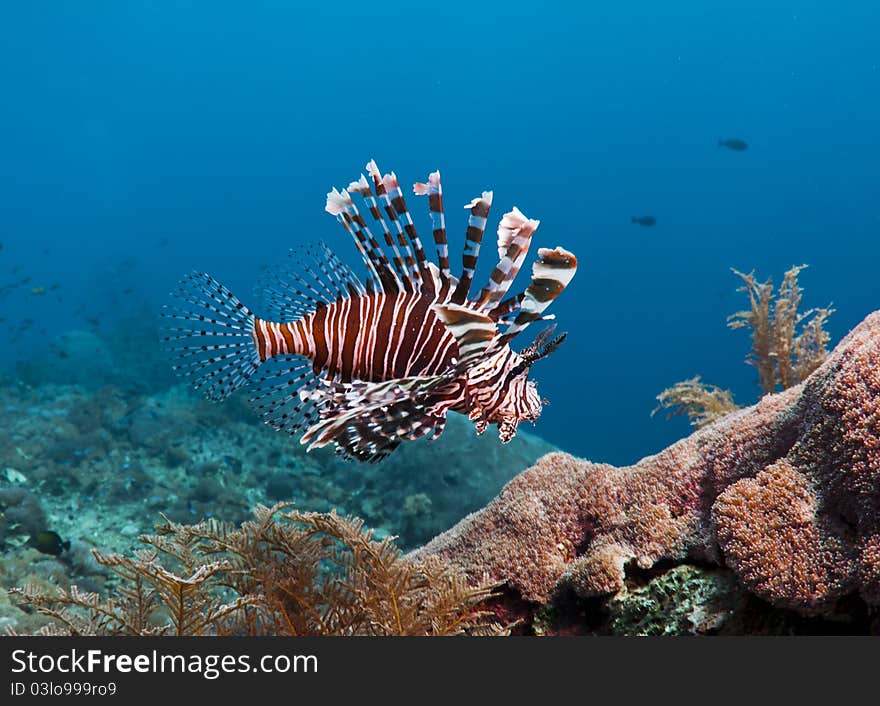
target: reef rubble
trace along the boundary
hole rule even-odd
[[[796,616],[834,618],[845,601],[859,602],[861,614],[875,614],[880,602],[880,312],[873,313],[846,336],[817,370],[798,386],[765,397],[752,407],[734,411],[657,454],[624,468],[577,459],[563,452],[550,453],[509,482],[495,499],[413,553],[416,557],[440,556],[475,579],[504,583],[506,594],[496,607],[498,613],[531,621],[568,600],[589,601],[598,596],[621,598],[652,573],[686,564],[732,575],[742,600],[743,589],[775,609],[793,611]],[[736,593],[724,579],[724,591]]]

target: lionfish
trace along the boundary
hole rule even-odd
[[[498,261],[485,287],[471,297],[471,286],[494,193],[487,191],[464,207],[470,211],[460,277],[451,274],[439,171],[430,174],[426,183],[415,183],[414,194],[428,197],[438,263],[428,261],[394,172],[383,176],[373,160],[359,179],[341,191],[334,188],[327,196],[326,209],[352,237],[368,273],[365,283],[324,244],[290,253],[290,263],[268,269],[255,287],[266,308],[259,317],[209,274],[194,272],[180,281],[175,303],[162,314],[170,320],[163,339],[176,358],[174,369],[210,399],[219,400],[249,383],[252,405],[268,425],[301,437],[309,449],[335,443],[337,452],[351,459],[374,462],[388,455],[403,441],[440,436],[449,411],[467,414],[480,434],[494,423],[504,444],[514,437],[521,420],[536,421],[544,403],[528,375],[531,365],[550,354],[566,337],[546,328],[530,346],[516,353],[510,341],[536,319],[553,319],[543,312],[575,276],[576,256],[560,247],[539,249],[529,286],[519,295],[506,296],[523,263],[539,221],[528,218],[516,207],[502,216],[497,231]],[[379,244],[352,196],[360,196],[385,247]]]

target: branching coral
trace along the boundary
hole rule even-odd
[[[140,537],[147,548],[130,557],[95,552],[96,559],[120,579],[116,597],[106,600],[73,587],[50,595],[30,585],[13,591],[19,601],[53,619],[50,634],[91,635],[419,635],[447,635],[465,632],[500,633],[504,629],[488,620],[479,605],[492,595],[492,587],[483,583],[468,584],[462,575],[434,556],[419,560],[404,559],[390,538],[377,542],[360,520],[343,518],[335,514],[301,513],[281,506],[256,508],[255,518],[238,527],[208,519],[193,526],[164,521],[154,535]]]
[[[825,360],[830,339],[823,326],[834,310],[829,307],[811,309],[799,313],[803,291],[798,282],[799,274],[807,265],[791,267],[785,274],[775,295],[771,279],[759,283],[753,271],[747,274],[732,270],[744,283],[739,289],[749,296],[750,309],[736,312],[728,317],[728,326],[733,329],[747,328],[751,330],[752,350],[745,362],[757,368],[759,386],[764,394],[791,387],[803,381]],[[737,408],[730,391],[701,382],[699,375],[666,389],[657,396],[659,404],[652,413],[666,409],[669,417],[686,413],[693,426],[700,427],[710,423]]]
[[[621,468],[578,460],[563,453],[550,454],[506,485],[494,501],[418,551],[415,557],[440,556],[476,578],[504,581],[517,597],[540,604],[549,601],[561,582],[582,596],[609,594],[622,589],[628,566],[649,569],[660,561],[702,560],[728,565],[751,592],[773,604],[809,614],[828,614],[842,596],[857,595],[870,605],[880,605],[880,312],[875,312],[843,339],[822,365],[800,385],[763,397],[757,405],[734,412],[634,466]]]

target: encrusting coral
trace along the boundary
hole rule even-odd
[[[780,389],[787,389],[803,381],[825,360],[830,339],[824,328],[825,323],[834,310],[829,307],[815,308],[800,312],[803,291],[798,282],[799,273],[808,266],[800,264],[786,271],[776,294],[771,279],[759,283],[753,271],[747,274],[732,270],[744,283],[739,289],[749,296],[750,309],[736,312],[728,317],[728,326],[733,329],[747,328],[751,330],[752,349],[745,362],[756,367],[758,374],[758,383],[764,395]],[[693,426],[699,428],[716,420],[737,408],[730,391],[701,382],[699,375],[662,391],[657,397],[659,404],[651,414],[667,409],[669,417],[685,413]]]
[[[404,559],[389,537],[378,542],[359,520],[347,519],[333,513],[303,513],[280,506],[256,508],[255,519],[238,526],[208,520],[189,526],[165,520],[154,535],[140,537],[146,548],[130,556],[94,552],[96,560],[120,579],[114,597],[106,600],[74,586],[52,592],[32,585],[13,590],[13,598],[53,620],[40,634],[95,635],[448,635],[463,633],[500,634],[506,631],[478,606],[492,595],[492,586],[482,583],[470,586],[461,575],[433,556],[420,560]]]
[[[778,607],[793,609],[805,615],[830,614],[839,598],[856,594],[869,605],[880,605],[880,312],[875,312],[853,330],[803,383],[762,398],[756,405],[735,412],[633,466],[621,468],[580,460],[563,453],[551,453],[507,484],[495,500],[410,556],[414,558],[441,557],[474,579],[507,583],[508,599],[544,604],[564,585],[585,597],[619,592],[629,569],[648,569],[661,561],[707,561],[728,566],[751,593]]]

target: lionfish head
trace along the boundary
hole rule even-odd
[[[550,355],[562,342],[568,334],[564,333],[552,338],[556,326],[551,326],[540,333],[533,344],[519,353],[520,360],[511,370],[507,377],[507,390],[502,403],[496,412],[500,439],[504,444],[513,438],[518,424],[523,421],[535,421],[541,414],[543,405],[547,403],[538,393],[536,381],[528,379],[529,368],[537,361]]]

